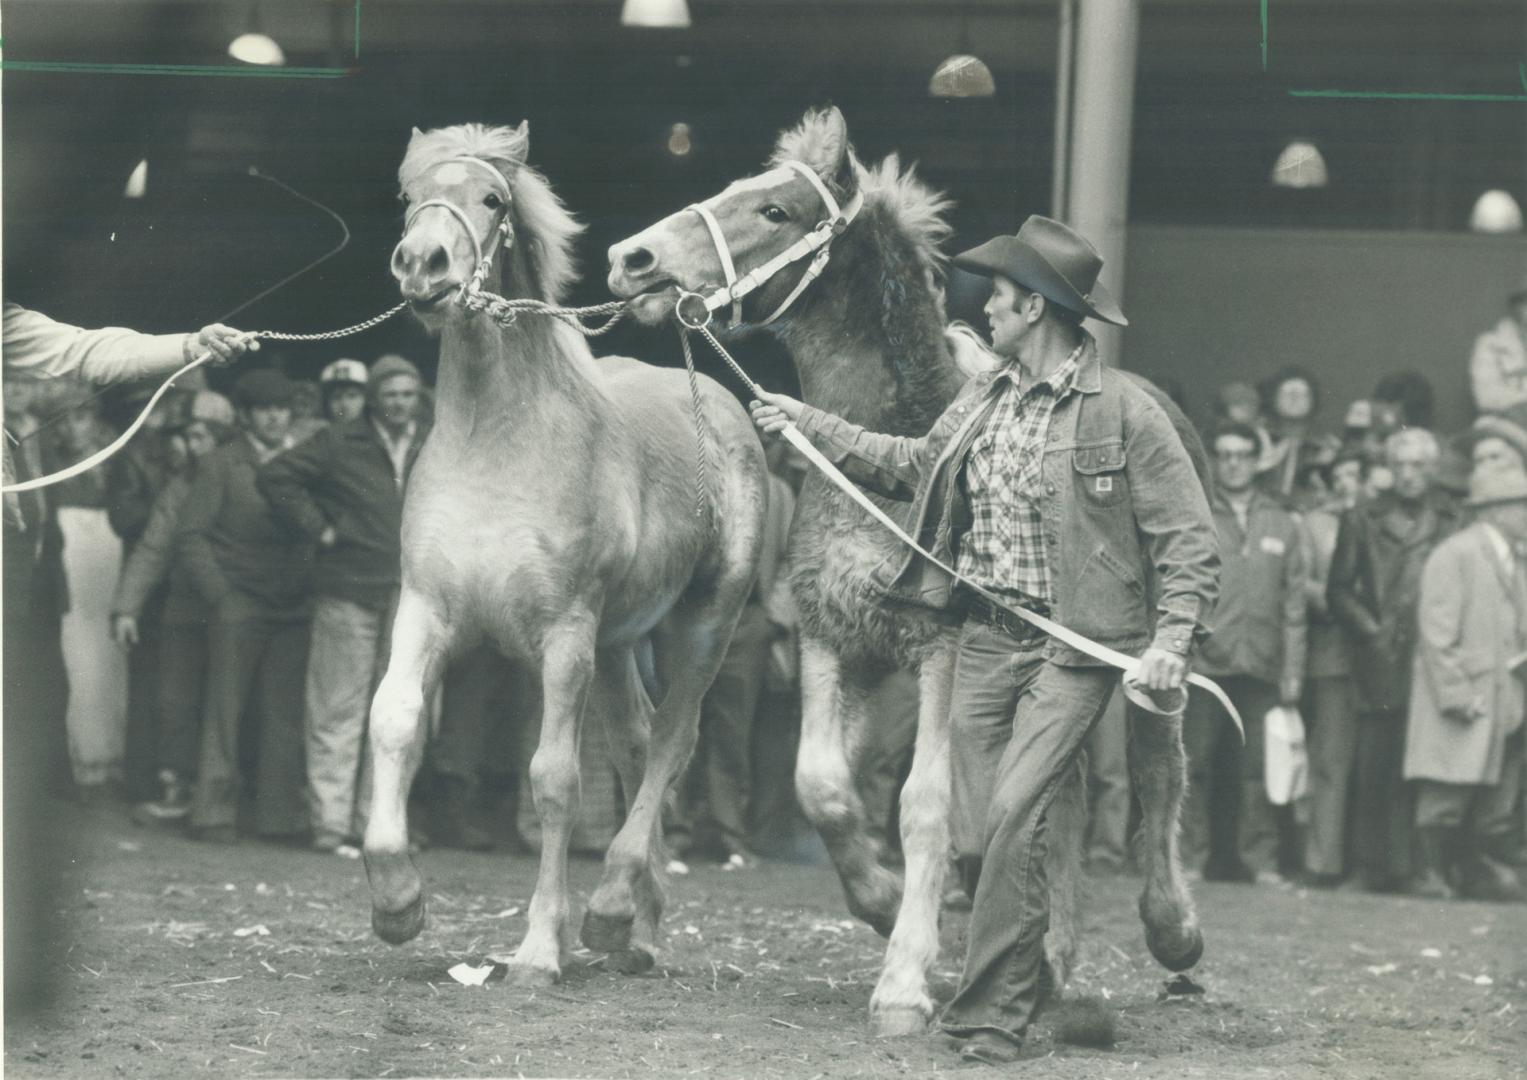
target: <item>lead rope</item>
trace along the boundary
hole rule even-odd
[[[1100,644],[1054,621],[1017,604],[1011,604],[993,592],[973,582],[926,550],[895,521],[872,501],[810,442],[793,423],[788,423],[780,434],[830,480],[907,546],[997,607],[1012,614],[1066,645],[1120,670],[1126,697],[1154,715],[1179,716],[1186,704],[1186,688],[1169,704],[1160,703],[1130,680],[1139,667],[1139,659]],[[686,343],[686,361],[688,357],[687,329],[699,332],[756,397],[761,389],[709,329],[708,324],[688,323],[680,316],[680,333]],[[1209,691],[1227,711],[1245,741],[1245,728],[1238,710],[1221,687],[1203,675],[1190,673],[1185,681]]]
[[[681,325],[679,333],[690,391],[695,427],[697,458],[696,481],[696,517],[707,519],[710,530],[714,535],[717,528],[714,512],[708,513],[712,508],[709,496],[709,470],[703,413],[697,374],[688,336]]]

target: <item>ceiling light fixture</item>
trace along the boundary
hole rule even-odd
[[[1523,211],[1517,200],[1508,192],[1498,189],[1492,189],[1481,194],[1475,203],[1470,216],[1470,229],[1476,233],[1499,234],[1522,232],[1524,225]]]
[[[986,63],[970,52],[968,36],[968,21],[962,17],[957,50],[938,64],[929,82],[929,95],[941,98],[989,97],[995,95],[995,82],[990,69]]]
[[[1314,144],[1306,140],[1295,140],[1287,145],[1279,155],[1272,171],[1271,180],[1275,185],[1297,189],[1324,188],[1328,183],[1328,169],[1322,154]]]
[[[123,197],[130,199],[141,199],[145,197],[148,171],[148,162],[146,158],[141,160],[133,169],[127,181],[123,191]]]
[[[261,66],[283,66],[287,60],[279,44],[271,37],[264,33],[261,19],[260,4],[256,1],[251,7],[245,31],[232,40],[227,51],[232,58],[244,63]]]
[[[692,26],[690,14],[686,0],[625,0],[621,14],[621,23],[626,26],[648,28],[684,29]]]

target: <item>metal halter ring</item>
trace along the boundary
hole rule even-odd
[[[713,318],[713,313],[706,303],[704,297],[697,293],[681,290],[674,310],[676,318],[687,329],[699,331],[709,326]],[[692,321],[685,315],[685,304],[690,300],[697,301],[703,313],[703,320]]]

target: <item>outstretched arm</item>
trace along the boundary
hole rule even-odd
[[[195,333],[155,335],[117,327],[88,330],[58,322],[40,313],[9,302],[4,304],[3,335],[6,374],[40,379],[77,375],[92,383],[105,384],[171,374],[205,351],[213,352],[218,362],[226,362],[258,347],[258,342],[236,330],[214,323]]]
[[[749,404],[755,424],[766,434],[777,434],[793,422],[828,459],[857,484],[879,494],[903,501],[911,501],[923,476],[927,457],[928,437],[913,438],[875,433],[832,414],[813,408],[785,395],[760,392],[763,398]]]

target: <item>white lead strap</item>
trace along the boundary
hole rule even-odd
[[[1163,708],[1132,680],[1140,664],[1138,659],[1097,643],[1054,621],[1018,605],[1009,604],[992,592],[972,582],[924,549],[897,523],[869,499],[808,440],[793,423],[787,423],[781,433],[789,442],[841,489],[903,542],[959,582],[977,593],[989,602],[1024,620],[1050,636],[1075,649],[1120,670],[1126,695],[1139,706],[1157,715],[1175,715],[1181,712],[1185,700],[1171,708]],[[1244,741],[1245,729],[1238,711],[1226,693],[1212,680],[1198,674],[1188,674],[1187,681],[1212,693],[1230,715]]]

